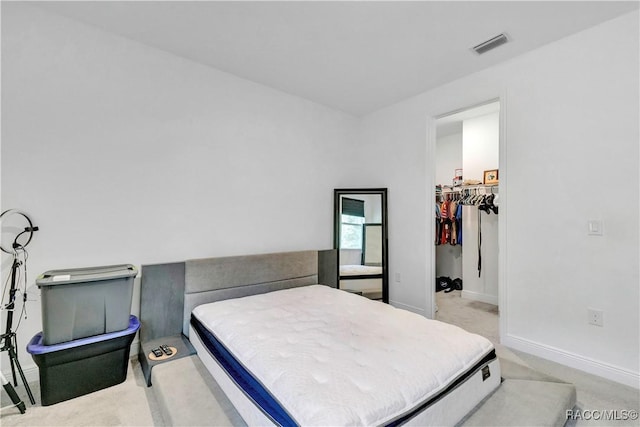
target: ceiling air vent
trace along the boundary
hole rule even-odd
[[[502,33],[472,48],[478,54],[482,54],[508,42],[507,36],[503,33]]]

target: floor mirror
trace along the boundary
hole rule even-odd
[[[338,280],[339,288],[372,299],[388,303],[389,298],[388,285],[388,243],[387,220],[387,188],[360,189],[334,189],[334,248],[338,249]]]

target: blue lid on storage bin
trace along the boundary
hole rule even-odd
[[[33,337],[27,346],[27,352],[33,355],[45,354],[53,352],[77,347],[107,340],[133,334],[139,329],[140,325],[138,318],[134,315],[130,315],[128,328],[123,330],[79,339],[50,345],[43,345],[43,335],[41,331]]]

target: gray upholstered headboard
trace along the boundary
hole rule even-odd
[[[182,333],[188,336],[191,311],[200,304],[289,288],[320,283],[337,288],[337,250],[324,250],[322,251],[303,251],[189,260],[183,262],[142,266],[141,299],[141,341]]]

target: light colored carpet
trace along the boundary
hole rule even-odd
[[[436,319],[446,323],[454,324],[470,332],[478,334],[486,337],[494,344],[499,344],[498,323],[498,307],[494,305],[462,298],[461,297],[461,291],[458,290],[446,293],[444,291],[436,293],[436,303],[438,310],[436,313]]]
[[[565,408],[572,407],[575,400],[575,390],[573,385],[564,383],[540,381],[525,379],[506,379],[491,397],[483,402],[481,408],[470,416],[464,423],[464,427],[489,426],[562,426],[565,421]]]
[[[26,404],[27,409],[25,414],[21,414],[17,408],[13,407],[3,409],[0,415],[0,425],[5,426],[141,426],[165,425],[158,412],[157,404],[152,392],[146,387],[138,361],[132,360],[129,367],[126,380],[120,384],[63,402],[44,407],[40,405],[40,390],[38,382],[29,384],[36,400],[36,405],[31,405],[27,397],[23,385],[18,386],[16,390]],[[11,404],[11,401],[2,389],[1,404],[3,408]]]
[[[517,373],[525,367],[526,376],[531,374],[527,371],[532,368],[521,358],[509,349],[499,344],[498,319],[498,306],[462,298],[460,290],[449,292],[436,292],[436,299],[437,309],[436,320],[455,325],[470,332],[483,336],[491,341],[495,346],[497,356],[501,359],[502,370],[513,371],[514,378],[520,378]]]
[[[163,417],[167,424],[173,426],[213,426],[217,427],[246,426],[246,424],[222,390],[197,356],[193,355],[167,363],[161,364],[154,367],[152,373],[153,388],[161,408]]]
[[[597,376],[591,375],[579,370],[552,362],[523,352],[514,351],[515,354],[529,365],[535,369],[574,384],[577,390],[577,407],[582,410],[589,411],[598,411],[617,410],[621,419],[623,410],[635,410],[637,415],[640,411],[640,390],[629,387]],[[593,419],[589,420],[578,420],[574,425],[579,426],[640,426],[640,420],[623,419],[613,420],[602,419],[598,420]]]
[[[498,321],[498,308],[492,305],[461,298],[461,291],[455,291],[448,293],[436,292],[437,311],[436,318],[447,323],[454,324],[474,333],[484,336],[493,342],[496,347],[496,352],[501,360],[503,376],[512,379],[528,378],[533,375],[528,368],[535,370],[540,379],[560,381],[575,385],[577,394],[577,407],[582,410],[597,411],[615,410],[640,411],[640,390],[633,388],[525,353],[511,350],[499,344]],[[640,420],[594,420],[590,420],[579,420],[569,424],[577,427],[586,426],[640,426]]]

